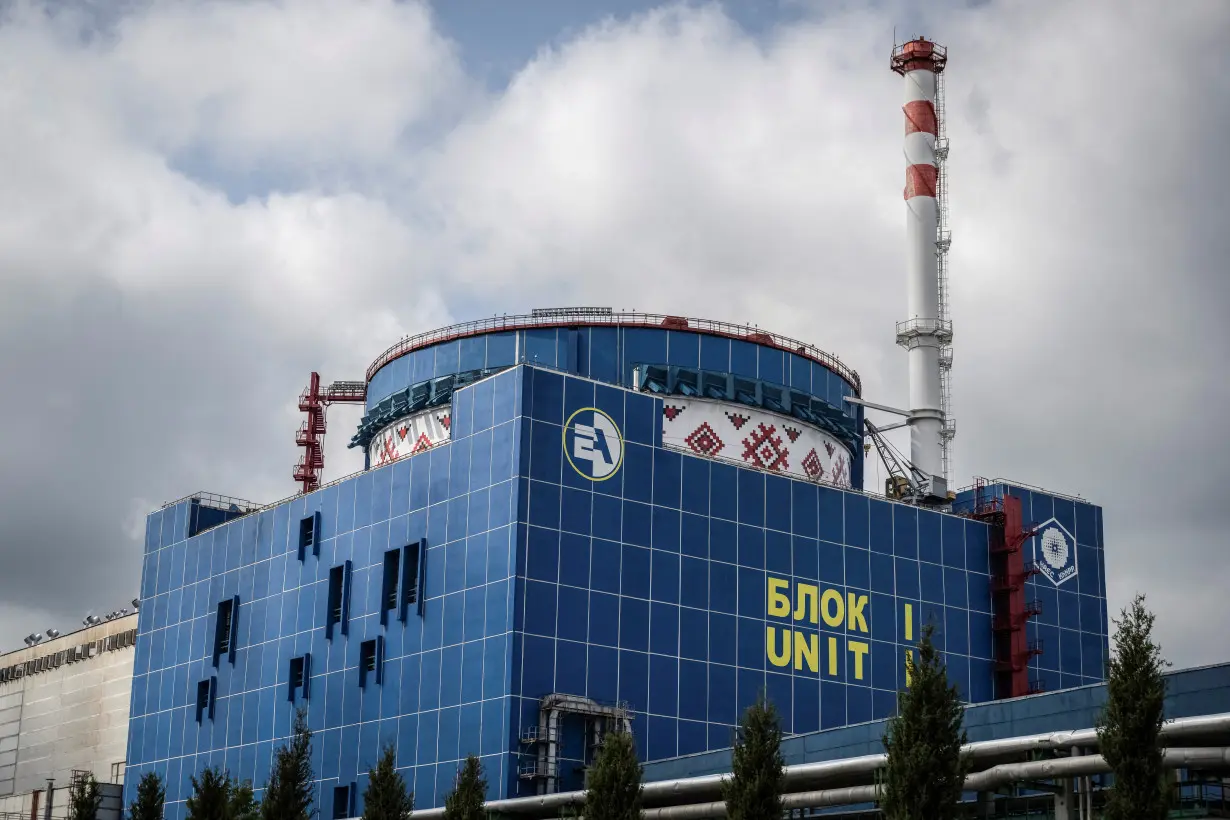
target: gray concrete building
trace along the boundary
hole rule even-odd
[[[105,811],[99,817],[117,816],[125,768],[137,614],[121,613],[73,632],[30,643],[26,648],[0,655],[0,818],[12,813],[25,817],[65,817],[69,787],[74,777],[90,772],[103,787]]]

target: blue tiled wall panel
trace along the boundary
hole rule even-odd
[[[321,806],[330,806],[333,786],[355,782],[361,791],[383,745],[391,742],[398,750],[398,764],[421,806],[440,805],[461,758],[470,753],[482,755],[493,797],[502,795],[514,762],[508,743],[518,492],[515,470],[521,450],[520,373],[511,370],[458,392],[456,437],[453,443],[187,538],[187,502],[153,513],[148,520],[132,716],[128,757],[135,777],[152,768],[168,779],[167,818],[183,818],[190,776],[209,764],[226,766],[234,776],[264,785],[274,750],[289,734],[294,706],[289,700],[289,660],[311,653],[308,707]],[[411,603],[403,623],[394,610],[380,623],[384,553],[426,539],[424,615]],[[348,633],[324,637],[330,569],[349,561],[352,566]],[[212,663],[217,603],[239,596],[235,662]],[[381,635],[385,641],[382,680],[359,687],[360,644]],[[194,708],[198,682],[218,677],[214,717],[197,722]],[[298,560],[299,521],[320,512],[319,545]],[[461,343],[454,354],[464,359],[476,352]]]
[[[182,818],[190,775],[213,763],[262,787],[274,752],[290,732],[289,662],[311,653],[308,710],[323,806],[339,783],[363,786],[382,746],[392,744],[419,808],[441,805],[461,758],[481,755],[492,798],[532,794],[539,785],[518,773],[537,748],[523,739],[538,720],[540,698],[558,692],[628,706],[640,755],[650,760],[726,747],[742,710],[763,690],[774,700],[790,735],[864,722],[892,714],[907,652],[926,622],[934,624],[954,682],[971,702],[992,698],[991,588],[985,524],[663,450],[660,400],[549,370],[523,365],[457,391],[453,404],[454,438],[451,443],[190,537],[184,502],[150,515],[147,529],[129,744],[130,784],[151,769],[168,778],[168,818]],[[1057,677],[1051,687],[1097,679],[1104,659],[1106,626],[1099,509],[1030,493],[1028,503],[1070,524],[1078,539],[1080,573],[1059,588],[1030,581],[1045,608],[1030,633],[1045,640],[1037,674]],[[563,451],[567,416],[582,406],[599,407],[615,421],[623,437],[621,467],[603,481],[590,480]],[[423,603],[380,619],[385,553],[425,539]],[[680,339],[664,333],[636,342],[655,355],[761,367],[755,346]],[[559,789],[579,786],[587,750],[580,718],[564,717],[559,752]],[[235,661],[213,661],[218,602],[239,596]],[[326,638],[331,568],[350,565],[349,623]],[[385,649],[381,680],[359,687],[360,647],[379,636]],[[535,341],[540,357],[597,355],[582,339],[561,344],[558,337]],[[197,684],[217,676],[214,717],[195,720]],[[298,559],[299,521],[320,513],[319,546]],[[817,372],[783,357],[783,377],[816,380]],[[457,345],[458,362],[479,356],[477,346]]]
[[[1105,665],[1109,657],[1109,626],[1105,590],[1105,556],[1102,540],[1100,508],[1083,500],[1049,493],[1038,489],[1003,483],[991,483],[982,490],[983,504],[1009,495],[1020,499],[1023,525],[1039,533],[1057,524],[1066,535],[1076,572],[1070,577],[1053,581],[1044,574],[1032,576],[1026,583],[1026,599],[1039,603],[1042,612],[1027,625],[1028,640],[1040,642],[1041,653],[1030,661],[1030,679],[1048,690],[1093,684],[1105,680]],[[967,554],[972,561],[986,554],[983,538],[969,521],[966,528]],[[1040,539],[1036,536],[1027,540],[1023,548],[1025,561],[1041,564]],[[975,505],[974,492],[966,491],[958,496],[953,509],[970,512]]]
[[[652,425],[638,417],[643,397],[631,394],[604,410],[624,422],[623,481],[588,482],[558,456],[569,407],[559,398],[581,388],[578,379],[543,370],[526,376],[523,382],[534,423],[550,429],[527,439],[520,469],[535,479],[525,519],[528,555],[516,589],[527,635],[513,661],[513,739],[537,722],[536,698],[549,691],[585,696],[600,702],[626,701],[642,753],[646,760],[726,746],[737,717],[762,688],[774,698],[788,734],[879,719],[895,709],[895,691],[904,684],[904,656],[926,622],[933,623],[952,677],[967,700],[984,701],[993,698],[992,615],[988,528],[982,523],[686,456],[667,456],[646,436]],[[1079,681],[1086,668],[1081,649],[1105,642],[1104,631],[1088,631],[1098,607],[1084,613],[1075,597],[1055,617],[1067,624],[1072,637],[1054,646]],[[584,759],[563,753],[559,788],[579,787]],[[726,349],[703,338],[698,355],[702,366],[725,366]],[[760,367],[760,359],[733,342],[730,361]],[[544,487],[559,470],[563,508],[557,528],[555,494]],[[534,793],[533,782],[510,780],[509,795]],[[784,594],[790,608],[784,613],[772,604],[774,591]],[[810,598],[812,587],[818,592],[816,622],[811,621]],[[561,570],[569,551],[577,553],[567,577]],[[565,738],[564,747],[581,750],[580,736]],[[641,356],[662,352],[646,341]],[[565,724],[564,734],[581,732],[580,724]],[[546,544],[547,558],[535,557],[538,544]],[[546,511],[538,518],[535,498],[541,498]],[[554,551],[568,537],[571,547]]]

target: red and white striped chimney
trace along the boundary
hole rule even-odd
[[[951,340],[951,324],[941,320],[937,257],[938,223],[936,141],[937,137],[936,78],[946,65],[946,49],[921,37],[893,48],[891,69],[904,77],[906,183],[904,193],[907,209],[907,270],[908,320],[897,324],[897,342],[908,350],[909,362],[911,462],[932,481],[932,490],[946,494],[943,484],[942,437],[944,422],[941,395],[940,347]]]

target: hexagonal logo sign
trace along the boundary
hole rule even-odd
[[[1037,531],[1033,538],[1034,544],[1034,560],[1041,574],[1051,581],[1055,586],[1059,586],[1077,574],[1077,563],[1075,539],[1069,531],[1053,517],[1038,527]]]

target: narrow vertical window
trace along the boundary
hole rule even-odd
[[[206,718],[213,720],[215,711],[216,689],[217,678],[213,676],[198,682],[195,709],[195,718],[197,723],[201,723]]]
[[[384,646],[383,635],[363,642],[360,647],[359,679],[360,687],[365,689],[369,682],[379,686],[382,682],[382,677]]]
[[[300,520],[298,548],[298,560],[303,561],[310,549],[312,555],[319,556],[319,548],[320,512],[316,512]]]
[[[238,608],[239,600],[238,595],[223,601],[218,604],[213,655],[213,665],[217,666],[220,659],[225,656],[228,662],[233,664],[235,660],[236,643],[238,634]]]
[[[289,689],[288,698],[292,703],[299,697],[306,699],[310,698],[309,685],[311,656],[309,652],[303,655],[289,660]]]
[[[349,605],[351,571],[352,563],[348,560],[341,564],[330,569],[328,591],[326,621],[326,638],[333,639],[334,627],[338,626],[342,635],[348,635]]]
[[[414,605],[419,616],[423,616],[423,576],[422,567],[425,561],[424,553],[426,546],[425,538],[403,546],[401,562],[402,567],[401,596],[399,603],[399,619],[405,622],[409,606]]]
[[[355,795],[356,791],[355,784],[344,786],[336,786],[333,791],[333,798],[332,819],[337,820],[345,820],[355,816]]]
[[[385,551],[384,560],[382,590],[380,610],[380,622],[382,626],[387,626],[389,612],[398,608],[399,604],[400,571],[401,555],[402,549]]]

